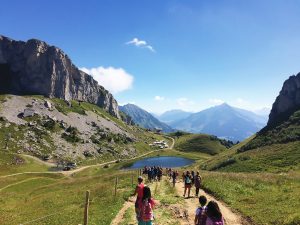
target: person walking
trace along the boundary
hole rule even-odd
[[[133,196],[137,195],[137,198],[135,202],[135,211],[138,218],[139,213],[140,213],[139,211],[140,207],[139,207],[142,201],[143,197],[143,193],[144,187],[143,178],[144,177],[140,176],[138,178],[138,184],[135,189],[135,191],[133,195]]]
[[[205,206],[207,202],[207,198],[203,195],[199,197],[200,208],[199,206],[197,209],[195,215],[194,224],[197,225],[206,225],[206,221],[207,217],[206,212],[206,206]]]
[[[192,177],[189,171],[187,171],[184,178],[184,193],[183,197],[185,197],[186,193],[187,189],[188,191],[188,198],[190,198],[190,192],[192,185]]]
[[[195,176],[194,179],[194,183],[196,190],[196,197],[198,197],[200,188],[201,187],[201,183],[202,179],[198,171],[197,171]]]
[[[218,205],[217,202],[213,201],[210,201],[207,206],[206,211],[207,218],[206,221],[206,225],[224,225],[224,220],[222,214]]]
[[[172,175],[172,179],[173,187],[175,187],[176,182],[177,178],[177,174],[176,171],[173,171]]]
[[[143,197],[140,206],[138,222],[138,225],[152,225],[152,221],[154,220],[154,215],[153,211],[155,203],[154,200],[151,195],[151,191],[149,187],[147,186],[145,186],[143,190]]]

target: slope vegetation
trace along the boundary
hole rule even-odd
[[[232,146],[233,143],[229,141],[218,139],[217,137],[209,135],[203,134],[192,134],[180,132],[175,132],[177,133],[172,133],[171,136],[176,137],[175,147],[177,150],[189,152],[199,152],[208,154],[213,155],[215,155],[226,150],[227,150],[228,147]]]

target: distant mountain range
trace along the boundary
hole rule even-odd
[[[176,121],[178,121],[186,118],[192,114],[192,112],[188,112],[178,109],[173,110],[167,111],[160,115],[155,115],[156,118],[165,123],[169,125]]]
[[[204,133],[213,135],[234,141],[240,141],[252,135],[258,131],[266,125],[267,121],[267,117],[258,115],[250,111],[245,110],[233,107],[225,103],[224,104],[217,106],[201,111],[197,113],[194,113],[183,119],[169,123],[172,128],[189,132],[196,133]]]
[[[143,109],[133,104],[127,104],[123,106],[119,106],[119,110],[123,112],[131,117],[134,123],[142,127],[153,130],[153,129],[158,128],[162,129],[162,131],[167,133],[176,131],[166,124],[160,121],[151,114]]]

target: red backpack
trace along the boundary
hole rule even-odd
[[[152,207],[150,201],[152,200],[148,199],[146,199],[142,202],[141,215],[141,219],[144,221],[151,221],[153,218],[153,212]]]
[[[206,212],[206,207],[199,207],[200,212],[199,213],[197,216],[198,216],[197,225],[206,225],[206,221],[207,217]]]

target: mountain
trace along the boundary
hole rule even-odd
[[[256,137],[240,149],[239,151],[245,151],[253,149],[264,146],[275,144],[283,144],[291,142],[300,141],[300,72],[298,75],[289,77],[284,83],[282,88],[272,107],[268,122],[266,127],[261,130],[256,136]]]
[[[282,89],[280,92],[273,105],[267,125],[254,136],[236,145],[227,151],[220,154],[212,160],[208,161],[203,165],[202,169],[236,172],[256,172],[260,171],[275,172],[282,172],[286,173],[294,170],[299,171],[300,167],[300,101],[300,73],[296,76],[292,76],[284,82]]]
[[[252,135],[264,127],[266,123],[266,119],[252,112],[245,110],[229,106],[228,104],[224,103],[224,104],[217,106],[192,114],[186,118],[177,122],[172,124],[172,127],[177,129],[194,133],[204,133],[213,135],[217,136],[221,138],[225,138],[234,141],[240,141]]]
[[[78,69],[64,52],[55,46],[50,46],[46,43],[40,40],[32,39],[26,42],[13,40],[4,36],[0,36],[0,94],[33,95],[42,95],[51,98],[60,98],[68,101],[73,100],[83,101],[95,104],[106,110],[113,116],[120,118],[117,101],[114,98],[105,88],[101,86],[89,75]]]
[[[179,109],[177,109],[173,110],[167,111],[160,115],[155,117],[157,118],[161,121],[168,124],[168,125],[172,126],[172,123],[186,118],[192,114],[191,112],[187,112]]]
[[[300,109],[300,74],[299,72],[296,76],[294,75],[289,77],[284,83],[281,91],[280,92],[273,105],[272,108],[271,112],[269,116],[268,127],[277,126],[275,125],[279,124],[287,119],[296,111]]]
[[[135,124],[137,124],[142,127],[149,129],[153,129],[158,128],[162,129],[163,132],[171,132],[175,130],[173,129],[166,124],[161,122],[151,114],[144,110],[133,104],[126,104],[128,105],[120,106],[119,107],[120,111],[121,111],[130,116]]]

